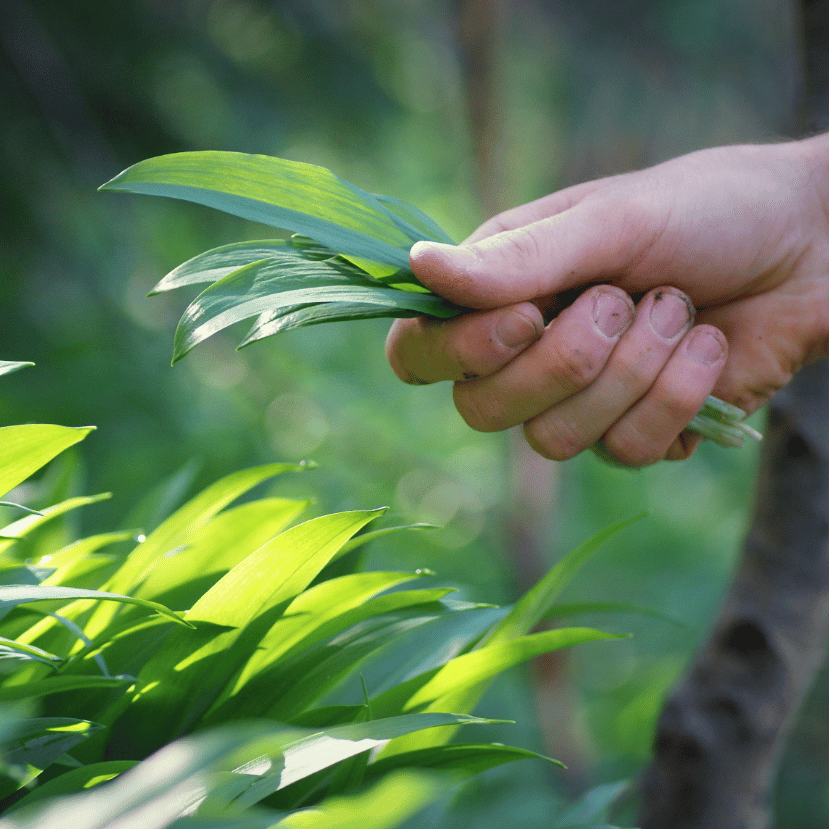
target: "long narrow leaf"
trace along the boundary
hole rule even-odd
[[[33,780],[65,753],[81,743],[94,733],[100,730],[101,726],[88,721],[68,718],[38,718],[25,721],[12,740],[5,747],[3,759],[6,767],[19,770],[16,780],[8,780],[0,783],[0,797],[4,797]]]
[[[285,253],[278,257],[251,263],[218,280],[202,292],[187,308],[179,323],[175,336],[174,362],[188,353],[195,345],[226,327],[254,316],[295,306],[334,302],[376,306],[386,309],[389,316],[396,316],[399,310],[408,316],[413,312],[439,317],[454,317],[463,310],[434,295],[400,290],[370,279],[352,265],[341,260],[327,260],[312,262]]]
[[[75,428],[35,424],[0,427],[0,497],[18,485],[64,450],[82,440],[92,431],[95,427]]]
[[[31,362],[9,361],[0,361],[0,375],[7,374],[18,370],[22,368],[35,365]]]
[[[107,715],[106,722],[118,718],[113,727],[114,741],[132,751],[148,751],[187,731],[211,705],[237,670],[251,655],[275,619],[273,615],[284,604],[304,590],[346,541],[381,512],[365,511],[335,514],[316,518],[285,531],[239,563],[198,600],[183,618],[198,627],[192,631],[173,631],[165,642],[165,646],[150,659],[140,673],[134,690]]]
[[[518,600],[508,614],[495,627],[484,643],[488,645],[505,642],[527,633],[541,621],[550,610],[553,602],[568,583],[607,540],[628,526],[639,520],[642,515],[616,523],[603,529],[574,549],[550,570],[548,574]]]
[[[540,654],[585,642],[622,637],[587,628],[569,628],[538,633],[490,645],[475,651],[461,655],[442,666],[402,683],[371,700],[372,709],[377,716],[389,716],[399,713],[422,710],[443,696],[471,688],[513,666]]]
[[[202,253],[185,262],[164,277],[152,290],[151,295],[191,285],[215,282],[237,269],[253,262],[277,257],[287,251],[306,261],[316,261],[338,255],[334,252],[316,243],[309,244],[296,242],[297,236],[287,240],[277,239],[228,244]]]
[[[366,777],[367,782],[372,782],[397,769],[419,769],[441,771],[450,770],[465,777],[480,773],[496,766],[522,759],[540,759],[563,768],[564,764],[559,761],[525,749],[491,743],[476,745],[440,745],[402,753],[381,759],[369,765]]]
[[[308,236],[338,252],[368,259],[399,267],[408,267],[408,249],[413,241],[397,227],[388,212],[378,208],[328,170],[308,164],[264,156],[216,152],[191,152],[168,155],[142,161],[126,170],[104,185],[101,189],[126,191],[188,200],[256,221]]]
[[[257,320],[249,332],[239,344],[239,348],[281,332],[323,323],[343,321],[355,321],[380,318],[418,316],[420,312],[395,309],[393,315],[387,306],[363,303],[337,302],[332,301],[288,306],[263,313]]]
[[[108,688],[129,685],[133,680],[119,677],[89,676],[54,676],[34,682],[8,686],[0,688],[0,702],[4,703],[37,698],[51,694],[77,690],[87,690],[95,688]]]
[[[263,772],[235,799],[238,806],[247,807],[257,803],[269,795],[322,770],[351,757],[380,747],[390,740],[410,733],[447,725],[482,724],[498,722],[469,716],[449,714],[415,714],[326,729],[320,733],[310,735],[286,746],[275,769]]]
[[[0,611],[22,604],[41,601],[69,601],[79,599],[93,599],[97,601],[111,601],[136,605],[160,614],[180,625],[187,627],[192,627],[191,623],[181,618],[169,609],[159,603],[112,593],[101,591],[58,586],[34,585],[6,585],[0,587]]]

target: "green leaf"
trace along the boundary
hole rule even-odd
[[[495,626],[490,634],[484,641],[487,646],[508,641],[527,633],[541,621],[550,611],[553,603],[563,589],[607,540],[628,526],[641,519],[642,515],[611,525],[597,533],[570,552],[550,570],[548,574],[518,600],[506,616]]]
[[[371,699],[372,709],[377,716],[390,716],[394,714],[426,709],[431,704],[450,694],[455,694],[490,679],[505,670],[535,656],[565,647],[596,640],[625,638],[592,629],[582,628],[569,628],[537,633],[493,644],[456,657],[446,664],[404,682]]]
[[[254,487],[268,479],[290,471],[312,468],[312,464],[298,464],[276,463],[243,470],[230,474],[208,487],[180,508],[151,533],[146,539],[129,557],[124,565],[106,585],[106,589],[129,591],[145,578],[149,569],[157,559],[188,543],[193,534],[223,509]]]
[[[34,363],[30,362],[0,361],[0,375],[11,373],[25,367],[34,365]]]
[[[163,156],[139,162],[105,184],[101,189],[126,191],[182,199],[212,207],[241,217],[305,235],[338,252],[404,268],[408,267],[408,250],[413,240],[400,230],[388,211],[368,195],[344,182],[326,169],[308,164],[264,156],[221,152],[189,152]]]
[[[235,806],[248,807],[276,792],[323,769],[331,767],[339,762],[382,746],[390,740],[410,733],[447,725],[482,724],[498,722],[469,716],[439,713],[407,715],[330,728],[319,733],[311,734],[285,746],[278,763],[254,761],[259,767],[257,779],[251,782],[235,799]],[[235,770],[250,774],[256,766],[249,766]]]
[[[369,765],[366,776],[367,782],[372,782],[397,769],[421,769],[439,771],[450,770],[464,777],[474,775],[503,764],[525,759],[540,759],[563,768],[566,767],[561,762],[529,750],[493,743],[476,745],[439,745],[405,752],[381,759]]]
[[[3,759],[7,770],[18,770],[15,780],[0,782],[0,797],[4,797],[32,781],[64,754],[85,740],[92,734],[99,730],[101,726],[88,721],[66,718],[38,718],[25,721],[12,739],[6,744]]]
[[[418,577],[418,574],[373,572],[348,575],[324,581],[299,594],[261,640],[257,649],[250,657],[213,708],[220,705],[226,699],[242,693],[246,685],[276,662],[303,650],[336,633],[373,615],[380,615],[415,602],[422,603],[425,597],[419,591],[413,599],[410,590],[381,597],[379,601],[371,601],[377,594]],[[229,704],[238,705],[247,695],[262,693],[251,689]],[[269,684],[271,680],[263,678],[259,685]],[[430,595],[441,596],[446,591],[440,590]]]
[[[366,524],[379,515],[381,511],[362,511],[322,516],[291,528],[265,544],[238,564],[201,597],[185,615],[184,619],[198,627],[195,631],[172,631],[161,649],[149,660],[139,674],[135,689],[118,704],[107,718],[119,717],[113,726],[113,740],[132,751],[147,751],[190,729],[220,694],[224,686],[255,650],[285,604],[305,589],[348,539]]]
[[[194,531],[184,548],[160,558],[142,583],[132,593],[137,597],[156,600],[180,608],[189,608],[220,578],[243,559],[286,528],[307,506],[309,502],[277,498],[265,498],[227,509]]]
[[[133,678],[74,675],[63,675],[50,677],[29,683],[0,687],[0,702],[11,702],[42,697],[50,694],[76,690],[86,690],[94,688],[116,687],[133,683]]]
[[[17,642],[0,636],[0,658],[4,663],[0,673],[9,670],[7,661],[15,660],[23,664],[33,661],[45,664],[54,669],[63,662],[62,658],[38,648]],[[2,701],[5,688],[0,688],[0,701]]]
[[[315,261],[336,256],[336,252],[309,240],[311,244],[296,241],[302,237],[293,237],[288,240],[276,239],[228,244],[199,254],[176,268],[162,279],[152,290],[151,295],[191,285],[215,282],[242,267],[251,263],[278,257],[287,250],[305,261]]]
[[[296,812],[274,824],[273,829],[374,829],[395,829],[438,796],[455,781],[453,777],[428,775],[411,771],[401,771],[389,775],[367,791],[356,795],[328,799],[310,809]]]
[[[228,687],[206,719],[218,723],[231,718],[268,716],[272,718],[292,721],[345,676],[350,675],[367,655],[399,639],[401,632],[429,621],[444,609],[436,602],[449,591],[445,588],[417,591],[400,591],[378,596],[351,607],[343,606],[343,612],[323,615],[318,620],[312,603],[325,597],[328,591],[319,591],[328,581],[301,595],[288,609],[298,614],[281,618],[263,640],[261,648]],[[296,627],[307,619],[307,632]],[[312,602],[302,602],[307,594]]]
[[[22,482],[64,450],[82,440],[92,431],[95,427],[75,428],[50,425],[26,424],[0,428],[0,496],[4,495]]]
[[[12,607],[30,602],[64,600],[91,599],[98,601],[112,601],[136,605],[160,614],[180,625],[192,628],[192,624],[181,618],[169,609],[158,603],[117,594],[101,591],[58,586],[34,585],[6,585],[0,587],[0,610],[5,610]]]
[[[34,804],[52,797],[83,792],[110,780],[137,765],[135,761],[110,761],[91,764],[64,772],[59,776],[40,784],[19,801],[6,810],[5,815],[20,812],[25,815],[27,810]]]
[[[409,229],[409,235],[424,240],[428,239],[449,244],[456,244],[454,240],[427,214],[415,206],[400,199],[383,195],[375,195],[376,199],[395,217],[403,219]]]
[[[8,549],[15,540],[22,539],[33,532],[44,524],[72,510],[106,500],[112,496],[108,493],[103,493],[93,496],[82,496],[68,499],[58,504],[48,507],[36,514],[27,515],[2,529],[6,539],[0,542],[0,554]]]
[[[323,323],[343,321],[355,321],[380,318],[396,318],[419,315],[419,311],[398,309],[391,313],[388,306],[354,302],[319,302],[288,306],[261,314],[246,336],[239,344],[239,348],[281,332]]]
[[[435,295],[396,289],[369,277],[351,264],[339,259],[309,261],[286,250],[273,258],[254,262],[236,270],[209,286],[188,306],[177,327],[174,349],[174,362],[184,356],[196,345],[224,328],[254,316],[300,305],[309,305],[303,312],[313,318],[317,304],[330,302],[377,306],[386,310],[388,316],[419,314],[451,318],[464,310]]]

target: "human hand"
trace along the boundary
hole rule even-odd
[[[386,350],[393,369],[405,382],[455,381],[453,400],[471,427],[490,432],[523,423],[529,444],[545,457],[563,461],[598,442],[621,463],[633,467],[690,456],[700,439],[683,430],[711,393],[749,412],[756,410],[805,363],[829,354],[829,138],[823,136],[806,141],[764,146],[725,147],[696,152],[646,170],[578,185],[506,212],[485,223],[459,247],[419,242],[411,250],[411,267],[419,279],[433,291],[461,305],[482,310],[443,322],[422,318],[395,321]],[[545,327],[542,310],[548,315],[559,311]]]

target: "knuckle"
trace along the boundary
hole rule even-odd
[[[653,443],[645,440],[644,436],[631,429],[619,428],[610,431],[604,435],[602,442],[605,449],[623,465],[634,468],[639,468],[651,465],[662,459],[663,453],[654,449]]]
[[[619,377],[620,383],[625,390],[638,397],[645,393],[651,386],[654,372],[647,370],[647,354],[639,353],[635,357],[627,359],[617,358],[614,362],[614,372]]]
[[[473,386],[467,383],[456,383],[453,390],[453,398],[457,410],[468,426],[477,431],[490,432],[502,430],[510,425],[504,409],[496,397],[490,392]]]
[[[542,416],[526,423],[524,427],[525,438],[532,449],[539,454],[548,459],[559,461],[569,460],[587,448],[585,439],[572,426],[560,417],[546,417]]]
[[[506,245],[506,250],[520,260],[527,259],[533,261],[541,259],[545,256],[538,234],[525,226],[502,233],[502,237]]]
[[[555,385],[562,385],[570,391],[575,391],[581,389],[590,383],[596,376],[600,367],[594,357],[583,348],[575,346],[569,347],[563,343],[552,344],[550,357],[545,366],[549,378]]]

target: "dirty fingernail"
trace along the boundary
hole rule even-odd
[[[540,314],[536,311],[539,320],[534,321],[517,310],[512,310],[504,313],[497,322],[495,333],[498,340],[506,347],[512,349],[529,345],[540,337],[543,331],[543,321]]]
[[[687,325],[690,319],[689,307],[687,302],[680,297],[673,294],[659,292],[656,296],[650,310],[650,322],[657,334],[668,340],[674,339]]]
[[[593,319],[599,331],[609,338],[616,338],[627,328],[632,318],[632,312],[629,304],[617,295],[603,291],[598,294],[594,300]]]
[[[712,365],[718,362],[722,357],[724,353],[724,347],[720,339],[705,330],[693,332],[687,347],[687,352],[693,359],[702,364],[707,365]]]

